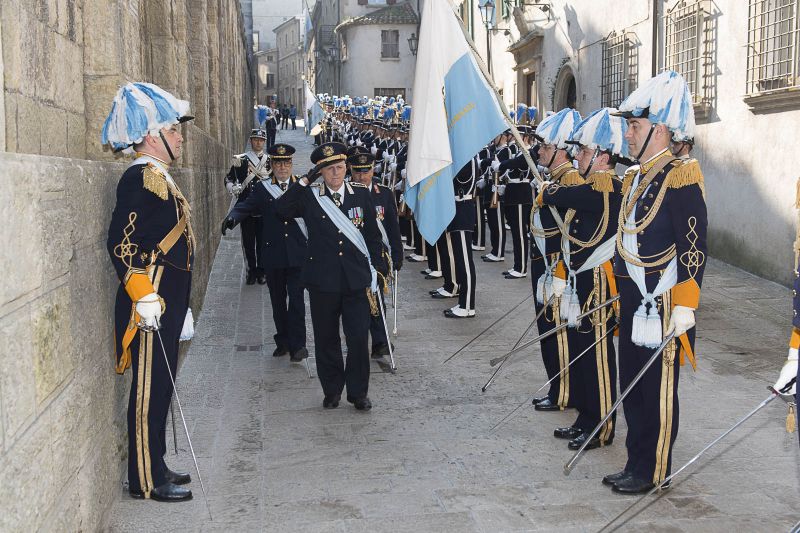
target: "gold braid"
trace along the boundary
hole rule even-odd
[[[601,222],[595,230],[594,235],[587,241],[583,241],[577,238],[570,236],[568,231],[565,235],[569,242],[573,243],[579,246],[578,250],[571,251],[571,253],[578,252],[586,248],[589,248],[597,245],[605,234],[607,229],[610,217],[610,193],[606,192],[602,192],[604,205]],[[588,179],[587,184],[592,183]],[[610,171],[602,171],[605,172],[612,172]]]

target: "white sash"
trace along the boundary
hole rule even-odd
[[[268,193],[276,200],[282,196],[284,192],[276,185],[272,183],[272,180],[262,180],[261,182],[264,186]],[[307,228],[303,219],[299,217],[293,219],[306,239],[308,238],[308,233]]]
[[[668,264],[660,277],[658,284],[652,292],[647,291],[644,267],[639,266],[626,262],[626,267],[631,278],[637,286],[642,297],[641,303],[634,315],[631,339],[634,344],[652,349],[657,348],[663,340],[662,323],[655,300],[655,298],[663,294],[677,284],[677,263],[674,257]],[[624,231],[622,241],[624,249],[632,255],[638,254],[638,236],[636,232],[628,233]],[[635,228],[636,206],[634,205],[625,223],[626,230]],[[641,174],[637,174],[631,187],[628,200],[630,200],[640,181]],[[648,312],[647,308],[648,304],[650,308]]]
[[[553,272],[555,267],[555,263],[551,264],[548,256],[546,252],[546,241],[544,237],[540,235],[533,235],[535,244],[540,251],[542,255],[545,267],[545,271],[537,281],[536,298],[538,303],[544,304],[544,293],[552,294],[552,284]],[[534,213],[533,222],[533,226],[540,232],[544,231],[539,210]]]
[[[387,233],[383,224],[382,220],[376,218],[376,221],[381,234],[383,243],[386,248],[387,248],[390,252],[391,248]]]
[[[328,196],[313,193],[313,195],[323,210],[337,227],[362,253],[366,259],[369,266],[371,277],[371,282],[370,287],[373,292],[377,292],[377,273],[372,264],[366,242],[360,231],[355,227],[351,221]]]
[[[578,324],[577,318],[580,313],[580,304],[577,293],[577,275],[583,272],[594,269],[612,258],[613,258],[616,248],[616,236],[612,237],[595,248],[588,258],[577,271],[573,270],[569,267],[571,254],[570,247],[570,241],[564,236],[562,239],[562,252],[564,256],[565,265],[568,270],[568,275],[567,284],[562,295],[560,309],[560,313],[562,320],[567,320],[569,327],[576,327]]]

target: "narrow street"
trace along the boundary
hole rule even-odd
[[[244,286],[238,228],[224,237],[217,252],[195,338],[179,374],[177,387],[207,490],[213,522],[208,514],[178,417],[178,456],[169,449],[166,462],[174,469],[192,472],[194,500],[180,505],[130,499],[122,489],[109,515],[108,531],[433,532],[596,531],[631,502],[599,483],[603,475],[621,470],[625,459],[625,421],[620,415],[616,441],[609,447],[588,452],[568,478],[562,468],[572,455],[565,442],[552,438],[553,428],[572,424],[575,412],[539,413],[528,404],[494,433],[489,429],[528,397],[546,380],[538,348],[521,353],[484,394],[480,389],[491,373],[488,361],[511,348],[534,316],[530,300],[447,364],[441,362],[531,293],[531,280],[505,280],[500,273],[508,265],[478,262],[477,318],[456,321],[443,318],[441,310],[453,304],[428,298],[427,291],[439,285],[420,276],[420,264],[405,262],[399,278],[399,333],[395,343],[398,374],[385,373],[374,362],[369,390],[374,409],[364,414],[345,402],[336,410],[323,410],[319,381],[309,378],[305,366],[270,356],[275,346],[267,286]],[[680,382],[681,425],[674,451],[674,469],[680,466],[765,398],[785,355],[791,316],[790,290],[714,260],[708,264],[698,316],[698,372],[684,366]],[[800,487],[798,435],[785,432],[786,406],[776,400],[689,468],[664,495],[646,507],[621,529],[634,531],[786,531],[800,519],[797,500]],[[299,126],[297,131],[279,131],[277,140],[296,146],[295,174],[306,171],[312,146]],[[308,312],[308,347],[313,356],[313,341]]]

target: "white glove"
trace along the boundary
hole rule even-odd
[[[536,186],[537,190],[537,192],[540,192],[548,187],[552,182],[545,180],[546,181],[542,181],[540,185]],[[532,180],[532,185],[535,184],[534,180],[533,182]]]
[[[377,147],[376,146],[372,146],[370,149],[370,151],[373,156],[375,155],[377,151]]]
[[[390,163],[389,167],[391,172],[392,172],[396,171],[397,165],[397,164],[393,162],[394,163]]]
[[[476,181],[476,187],[480,189],[483,189],[485,186],[485,180],[486,179],[482,178]]]
[[[233,195],[233,188],[234,186],[232,182],[226,182],[226,190],[227,190],[229,194]]]
[[[402,191],[404,187],[404,184],[401,182],[397,182],[393,189],[396,191]]]
[[[798,348],[790,348],[786,363],[784,365],[781,371],[778,379],[773,386],[774,389],[783,394],[792,395],[796,394],[796,380],[798,372]]]
[[[495,172],[499,169],[500,165],[501,164],[499,160],[495,158],[492,162],[491,165],[492,170]]]
[[[666,334],[668,334],[674,331],[674,337],[679,337],[695,326],[695,322],[694,309],[688,307],[676,305],[673,310],[671,315],[670,322],[667,329]]]
[[[554,297],[561,297],[566,287],[566,280],[560,278],[556,276],[552,277],[552,289]]]
[[[352,146],[355,144],[355,141],[351,139],[349,142],[349,145]]]
[[[383,160],[385,161],[389,161],[391,156],[390,155],[388,152],[389,151],[384,151],[382,155]]]
[[[406,178],[406,170],[405,168],[401,170],[401,178],[404,179]]]
[[[160,326],[161,308],[161,304],[157,293],[151,293],[141,298],[136,304],[135,308],[140,317],[140,322],[145,326],[149,328],[157,328]]]
[[[357,146],[362,146],[363,144],[364,143],[360,140],[362,139],[356,139],[355,144]]]
[[[497,191],[500,196],[504,195],[505,190],[506,186],[504,185],[501,185],[497,186]]]

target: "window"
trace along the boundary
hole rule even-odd
[[[275,76],[273,73],[270,73],[266,74],[266,85],[267,89],[273,88],[275,84]]]
[[[706,0],[688,2],[684,0],[676,4],[665,16],[666,28],[666,68],[676,71],[684,77],[691,92],[696,114],[704,114],[697,107],[706,108],[710,105],[713,86],[711,52],[711,41],[706,34],[711,31],[707,16],[709,13],[705,6]]]
[[[267,55],[267,62],[274,62],[274,58],[273,55]]]
[[[635,63],[636,55],[633,50],[632,43],[624,31],[619,33],[613,32],[604,39],[602,47],[602,74],[601,95],[603,107],[617,107],[634,90],[638,72]]]
[[[798,24],[797,20],[798,0],[749,0],[747,94],[749,95],[797,86],[798,82],[798,67],[797,52]]]
[[[253,41],[253,51],[256,52],[259,50],[259,33],[260,32],[256,31],[252,33]]]
[[[399,30],[381,30],[381,42],[382,46],[381,51],[381,58],[399,58]]]
[[[406,92],[404,88],[375,88],[374,92],[374,96],[379,97],[383,96],[388,97],[397,97],[399,94],[405,101],[405,96]]]

